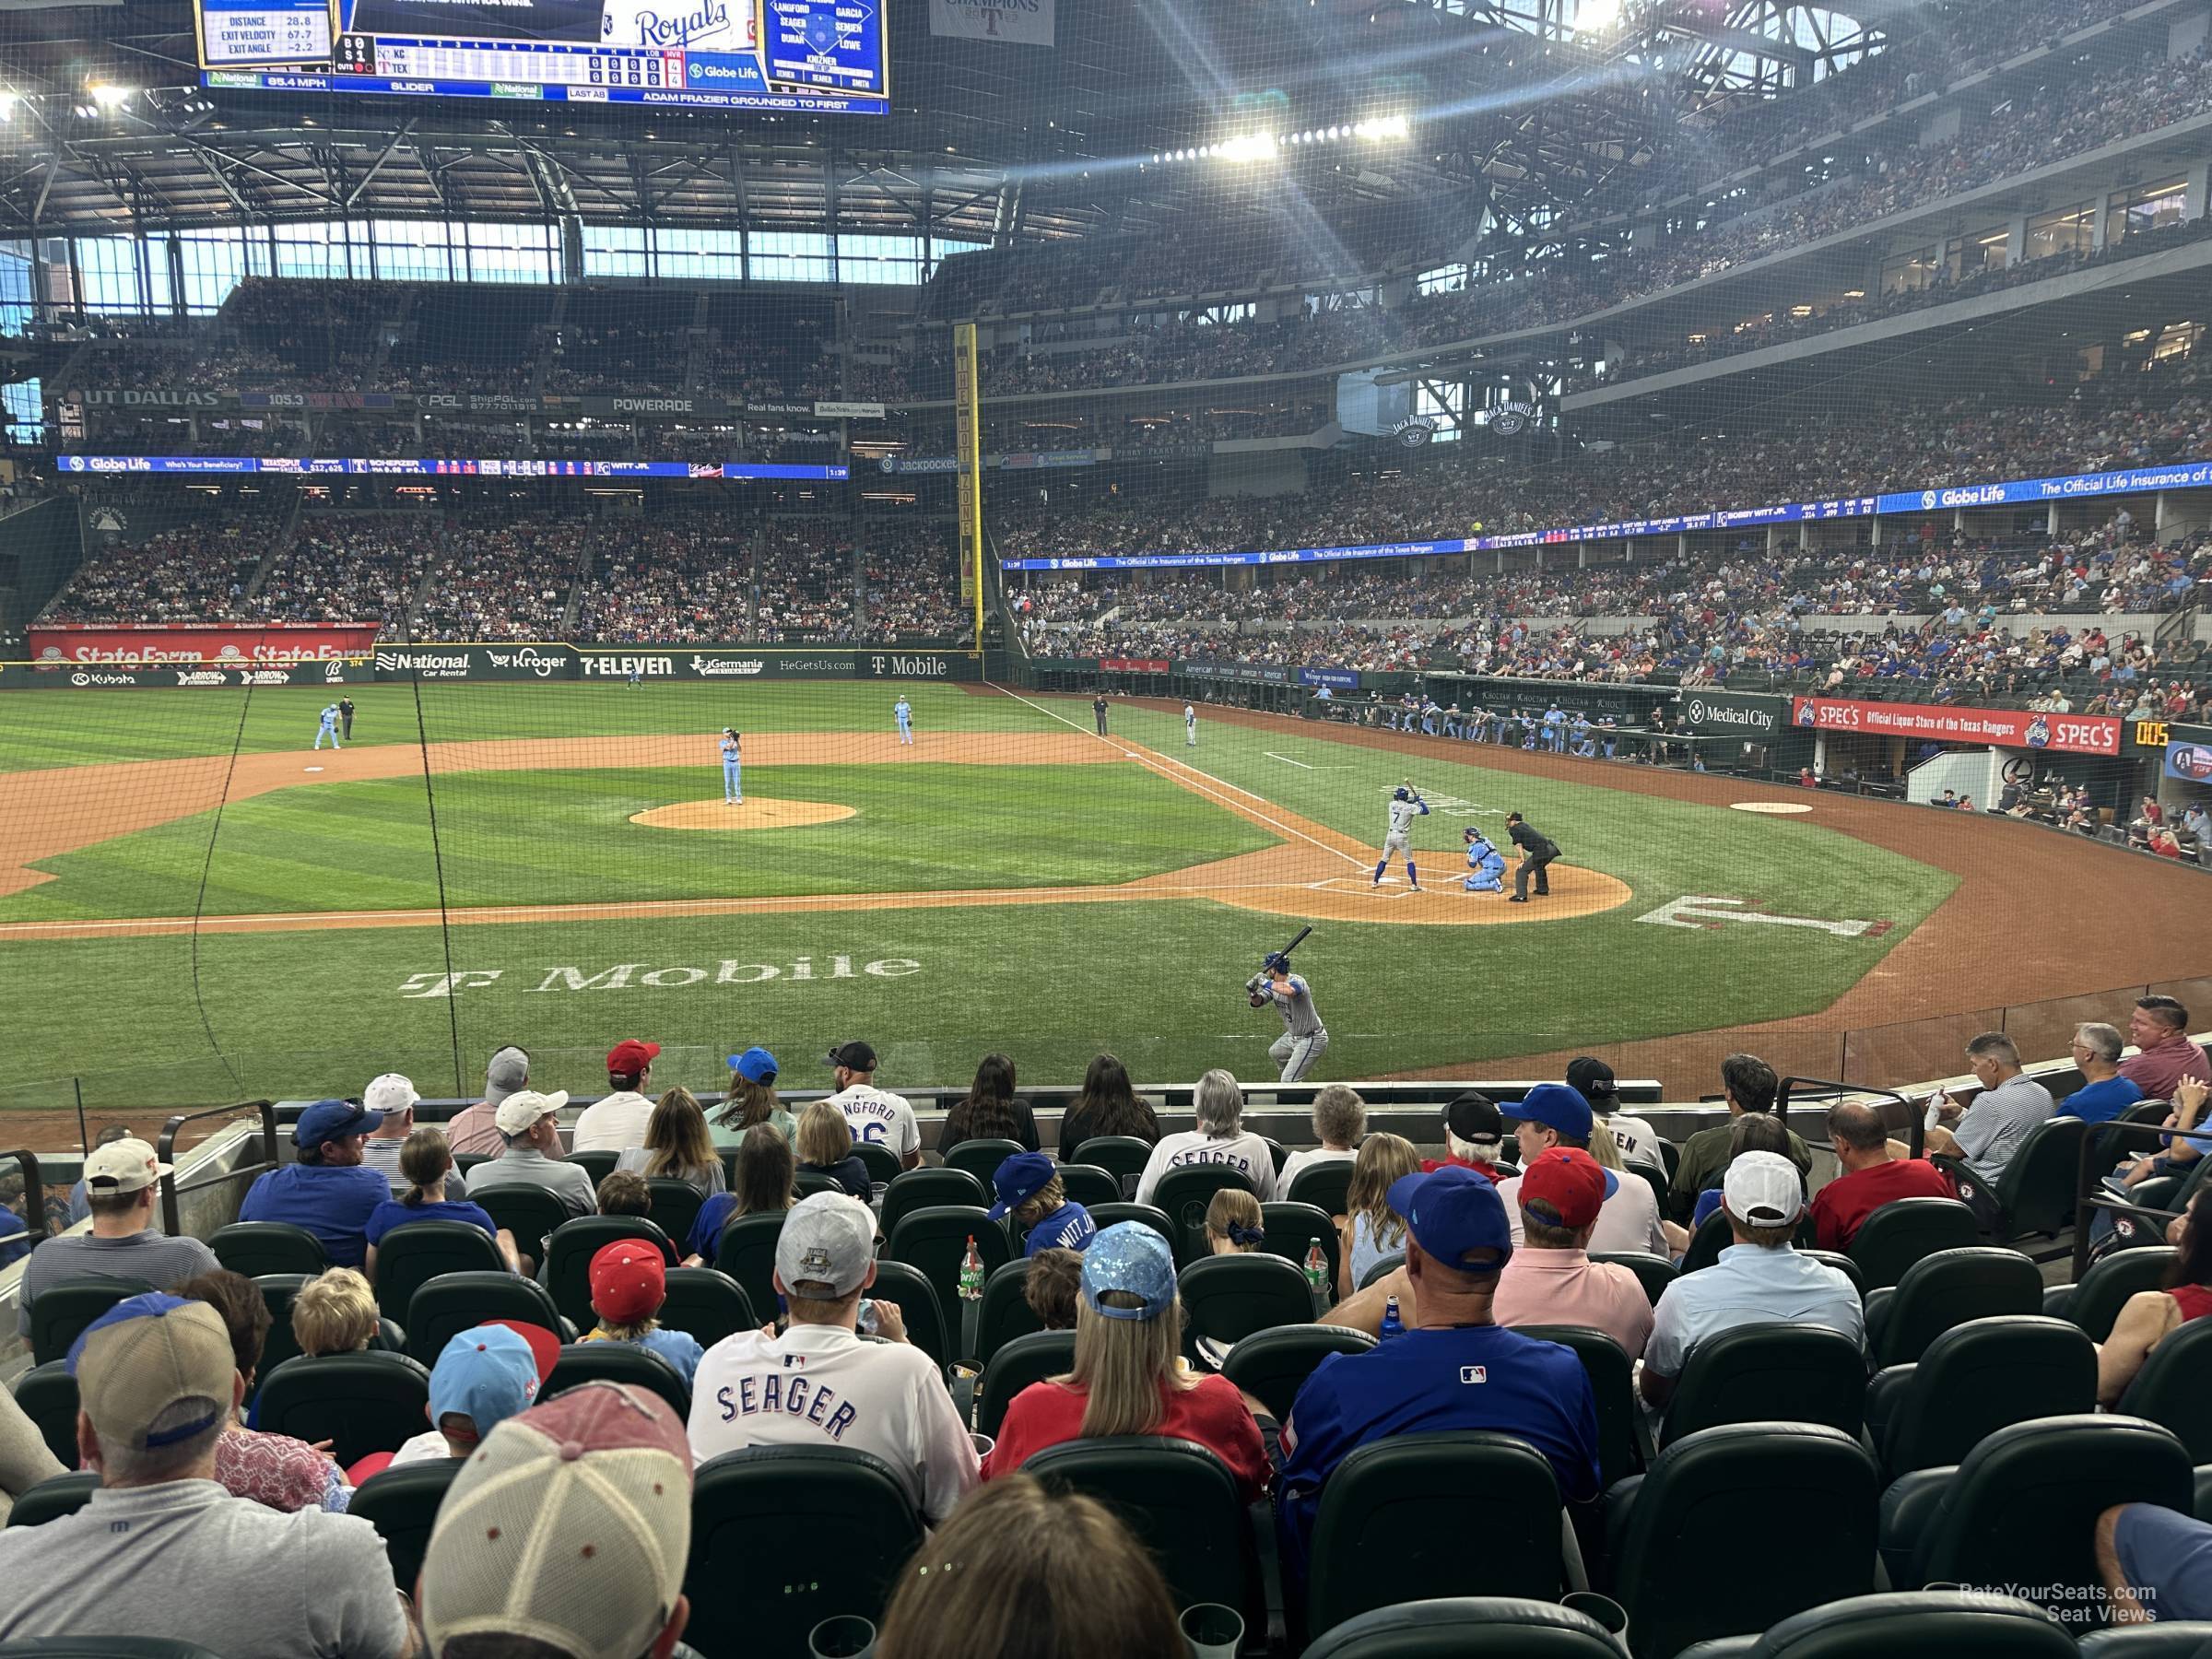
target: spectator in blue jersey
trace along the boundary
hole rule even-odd
[[[2062,1114],[2074,1116],[2091,1125],[2112,1121],[2146,1098],[2141,1086],[2120,1074],[2120,1060],[2124,1041],[2119,1030],[2107,1023],[2090,1022],[2077,1026],[2072,1043],[2072,1057],[2084,1080],[2083,1087],[2065,1099],[2058,1109]]]
[[[995,1222],[1010,1215],[1025,1239],[1024,1254],[1030,1257],[1053,1247],[1082,1252],[1096,1235],[1097,1229],[1085,1206],[1066,1199],[1061,1176],[1051,1156],[1039,1152],[1024,1152],[1004,1159],[993,1175],[996,1199],[988,1215]]]
[[[371,1212],[363,1229],[367,1243],[366,1272],[372,1282],[375,1278],[378,1249],[389,1233],[410,1223],[434,1220],[457,1222],[476,1227],[491,1238],[510,1271],[520,1272],[521,1265],[515,1239],[477,1204],[447,1196],[447,1185],[453,1174],[453,1158],[442,1128],[426,1124],[411,1132],[403,1145],[398,1168],[410,1185],[402,1199],[387,1199]]]
[[[1595,1405],[1587,1374],[1571,1350],[1498,1326],[1491,1308],[1501,1271],[1513,1252],[1503,1203],[1494,1183],[1473,1170],[1447,1167],[1431,1173],[1410,1173],[1393,1183],[1387,1201],[1407,1228],[1406,1269],[1416,1294],[1406,1331],[1360,1354],[1326,1356],[1298,1394],[1284,1430],[1278,1506],[1286,1571],[1302,1581],[1322,1489],[1339,1463],[1362,1445],[1395,1434],[1475,1430],[1501,1432],[1526,1441],[1551,1463],[1563,1500],[1590,1501],[1600,1492]],[[1478,1371],[1486,1385],[1469,1388],[1465,1379]]]
[[[363,1167],[365,1140],[382,1124],[382,1116],[344,1100],[324,1100],[304,1108],[294,1128],[295,1161],[261,1175],[248,1192],[239,1210],[241,1220],[283,1222],[305,1228],[322,1241],[332,1265],[361,1267],[367,1256],[366,1228],[370,1216],[391,1197],[388,1180],[382,1171]]]

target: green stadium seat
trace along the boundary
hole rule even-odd
[[[733,1277],[713,1267],[677,1268],[666,1270],[665,1299],[657,1319],[663,1326],[689,1334],[705,1348],[741,1330],[757,1329],[763,1321],[755,1314],[746,1292]]]
[[[1323,1295],[1326,1303],[1334,1303],[1342,1241],[1332,1218],[1318,1206],[1292,1201],[1275,1201],[1262,1204],[1263,1252],[1290,1262],[1302,1272],[1311,1246],[1321,1244],[1327,1277]]]
[[[884,1261],[904,1263],[918,1269],[926,1277],[948,1320],[957,1316],[962,1304],[959,1293],[959,1278],[969,1239],[972,1240],[985,1277],[1009,1259],[1010,1250],[1005,1232],[982,1207],[959,1205],[940,1205],[908,1211],[899,1220],[880,1253]]]
[[[573,1340],[578,1331],[559,1313],[549,1292],[536,1282],[502,1270],[471,1270],[440,1276],[418,1288],[406,1310],[406,1354],[426,1367],[434,1366],[449,1341],[459,1333],[497,1319],[512,1320],[544,1329],[560,1340]]]
[[[557,1310],[582,1333],[597,1324],[590,1300],[589,1265],[596,1251],[620,1239],[638,1239],[659,1245],[667,1266],[676,1266],[681,1259],[674,1244],[652,1220],[641,1217],[591,1216],[565,1222],[551,1235],[542,1278],[552,1295]]]
[[[1488,1659],[1620,1659],[1621,1651],[1603,1628],[1586,1614],[1550,1602],[1500,1597],[1467,1597],[1402,1602],[1347,1619],[1313,1641],[1305,1651],[1305,1659],[1464,1659],[1471,1653]]]
[[[1210,1255],[1193,1262],[1178,1275],[1186,1358],[1196,1359],[1195,1342],[1202,1336],[1228,1347],[1259,1330],[1312,1323],[1313,1297],[1302,1273],[1283,1257],[1263,1253]]]
[[[1881,1424],[1875,1441],[1888,1477],[1959,1463],[1989,1434],[2012,1424],[2095,1411],[2098,1365],[2093,1343],[2070,1324],[2042,1316],[2010,1316],[1972,1320],[1943,1333],[1932,1340],[1917,1363],[1885,1370],[1869,1387],[1868,1425]]]
[[[217,1230],[206,1241],[223,1269],[256,1278],[274,1274],[298,1274],[313,1277],[330,1266],[323,1241],[305,1228],[281,1222],[234,1222]]]
[[[1406,1262],[1404,1252],[1395,1252],[1379,1258],[1371,1265],[1354,1289],[1363,1290],[1380,1282]]]
[[[909,1264],[882,1258],[877,1264],[877,1277],[867,1296],[897,1306],[907,1331],[910,1343],[928,1355],[942,1369],[953,1359],[959,1331],[949,1324],[947,1312],[928,1277],[920,1269]]]
[[[1348,1185],[1354,1160],[1344,1159],[1310,1164],[1301,1169],[1293,1179],[1286,1197],[1289,1202],[1311,1204],[1331,1218],[1348,1214]]]
[[[1655,1306],[1666,1288],[1677,1276],[1675,1265],[1665,1257],[1645,1252],[1622,1252],[1618,1253],[1592,1253],[1590,1260],[1611,1263],[1625,1266],[1634,1273],[1652,1304]]]
[[[1177,1267],[1184,1267],[1206,1255],[1208,1249],[1203,1221],[1214,1194],[1228,1187],[1253,1193],[1252,1183],[1240,1172],[1222,1164],[1195,1164],[1171,1169],[1158,1182],[1152,1203],[1169,1217],[1175,1229],[1171,1239]]]
[[[1006,1341],[983,1366],[975,1394],[975,1424],[978,1431],[995,1438],[1010,1403],[1023,1389],[1048,1377],[1068,1373],[1073,1367],[1074,1333],[1069,1330],[1029,1333]]]
[[[1135,1221],[1150,1227],[1173,1247],[1176,1230],[1167,1215],[1155,1206],[1123,1201],[1115,1203],[1088,1206],[1095,1226],[1100,1230],[1122,1222]]]
[[[1288,1418],[1299,1390],[1324,1359],[1334,1353],[1359,1353],[1374,1347],[1376,1339],[1363,1332],[1338,1325],[1306,1324],[1276,1326],[1253,1332],[1233,1346],[1220,1369],[1241,1390],[1264,1403],[1278,1423]]]
[[[650,1219],[671,1240],[680,1241],[688,1238],[704,1200],[704,1194],[688,1182],[670,1177],[650,1177],[647,1183],[651,1194]]]
[[[885,1145],[874,1142],[856,1142],[853,1147],[853,1155],[861,1159],[872,1183],[887,1184],[898,1178],[905,1171],[900,1158]]]
[[[1686,1650],[1679,1659],[1723,1659],[1735,1653],[1755,1654],[1760,1659],[1859,1659],[1867,1654],[1897,1659],[2067,1659],[2077,1652],[2072,1635],[2052,1614],[2030,1602],[1984,1591],[1879,1593],[1822,1606],[1783,1620],[1762,1635],[1699,1643]]]
[[[2179,1326],[2157,1342],[2115,1408],[2119,1413],[2158,1423],[2176,1434],[2187,1449],[2193,1465],[2212,1464],[2212,1421],[2207,1421],[2206,1381],[2212,1372],[2212,1322],[2194,1320]]]
[[[375,1288],[380,1310],[388,1317],[404,1322],[414,1292],[432,1279],[449,1274],[505,1271],[505,1263],[492,1239],[478,1227],[467,1222],[428,1219],[406,1222],[390,1230],[376,1248]]]
[[[1560,1498],[1549,1462],[1526,1442],[1502,1434],[1465,1431],[1395,1435],[1359,1446],[1336,1465],[1323,1487],[1312,1537],[1304,1623],[1310,1635],[1318,1635],[1359,1614],[1440,1593],[1555,1600],[1572,1580],[1564,1554]]]
[[[2050,1288],[2044,1292],[2043,1312],[2072,1323],[2096,1343],[2107,1339],[2121,1309],[2135,1293],[2163,1288],[2166,1276],[2180,1254],[2173,1246],[2160,1244],[2119,1251],[2089,1265],[2077,1284]]]
[[[2039,1269],[2025,1255],[2007,1248],[1982,1246],[1938,1251],[1908,1269],[1894,1288],[1870,1291],[1865,1305],[1868,1347],[1877,1368],[1916,1361],[1931,1341],[1944,1331],[1977,1318],[2041,1312],[2043,1288]]]
[[[888,1240],[900,1218],[918,1208],[954,1206],[987,1207],[992,1201],[988,1188],[971,1173],[961,1170],[936,1168],[908,1171],[890,1182],[884,1195],[878,1219],[878,1236]]]
[[[429,1371],[405,1355],[364,1352],[300,1357],[288,1361],[263,1379],[257,1408],[257,1426],[265,1431],[290,1435],[309,1441],[332,1441],[332,1456],[345,1467],[375,1452],[395,1452],[405,1441],[428,1429]]]
[[[607,1150],[587,1150],[568,1153],[567,1160],[585,1171],[595,1192],[599,1185],[615,1168],[619,1159],[619,1153]]]
[[[533,1185],[496,1185],[480,1194],[470,1194],[468,1198],[488,1213],[497,1226],[511,1232],[520,1252],[535,1262],[542,1263],[547,1255],[547,1239],[573,1218],[568,1206],[548,1189]]]
[[[15,1386],[14,1400],[37,1429],[48,1449],[66,1470],[77,1465],[76,1418],[79,1406],[78,1390],[65,1358],[40,1365],[23,1374]]]
[[[61,1280],[42,1289],[31,1305],[29,1335],[34,1365],[65,1359],[76,1337],[90,1324],[122,1300],[157,1288],[142,1279],[87,1276]]]
[[[2019,1147],[1987,1195],[1996,1215],[1989,1234],[1998,1244],[2031,1235],[2056,1235],[2072,1224],[2081,1146],[2086,1127],[2078,1118],[2058,1115],[2036,1126]],[[1933,1160],[1951,1175],[1963,1198],[1980,1179],[1958,1159],[1941,1158]]]
[[[1853,1240],[1847,1253],[1858,1265],[1869,1289],[1895,1286],[1912,1266],[1937,1251],[1975,1246],[1982,1241],[1971,1209],[1957,1200],[1933,1197],[1912,1197],[1894,1200],[1873,1210]]]
[[[794,1190],[796,1196],[801,1199],[826,1193],[841,1193],[843,1189],[833,1176],[819,1171],[799,1170],[794,1173]]]
[[[987,1278],[978,1314],[975,1357],[979,1364],[987,1366],[994,1353],[1008,1340],[1043,1328],[1027,1303],[1025,1292],[1029,1261],[1025,1258],[1015,1258],[994,1270]]]
[[[1215,1453],[1194,1442],[1160,1436],[1120,1436],[1066,1441],[1041,1450],[1023,1465],[1049,1488],[1082,1491],[1111,1507],[1151,1551],[1179,1607],[1212,1602],[1244,1611],[1247,1630],[1264,1627],[1265,1607],[1253,1537],[1234,1478]]]
[[[984,1137],[959,1142],[944,1158],[944,1167],[966,1171],[975,1177],[987,1192],[993,1188],[993,1178],[997,1168],[1008,1158],[1016,1156],[1027,1150],[1019,1142],[1009,1138]]]
[[[611,1341],[587,1341],[564,1345],[540,1390],[539,1399],[547,1399],[589,1382],[605,1381],[631,1385],[661,1395],[681,1421],[689,1418],[690,1389],[677,1369],[662,1357],[636,1345]]]
[[[1101,1204],[1119,1202],[1122,1196],[1120,1182],[1108,1171],[1097,1166],[1079,1164],[1062,1165],[1059,1171],[1066,1197],[1088,1210]]]
[[[99,1474],[89,1471],[75,1471],[35,1484],[18,1497],[6,1523],[9,1528],[38,1525],[72,1513],[84,1507],[101,1483]],[[52,1651],[41,1644],[37,1651]]]
[[[1115,1178],[1124,1197],[1134,1193],[1135,1182],[1150,1159],[1153,1144],[1135,1136],[1119,1135],[1091,1136],[1071,1152],[1062,1148],[1063,1162],[1077,1162],[1104,1169]]]
[[[762,1323],[777,1316],[781,1304],[774,1284],[774,1256],[786,1212],[770,1211],[738,1217],[727,1223],[720,1236],[714,1266],[736,1283],[756,1315]]]
[[[1530,1325],[1515,1327],[1527,1337],[1558,1343],[1573,1350],[1582,1361],[1592,1385],[1597,1413],[1601,1480],[1607,1489],[1642,1466],[1652,1454],[1648,1421],[1633,1388],[1633,1363],[1616,1339],[1606,1333],[1583,1327]]]
[[[384,1542],[397,1588],[412,1597],[440,1505],[449,1486],[465,1465],[462,1459],[443,1458],[386,1469],[356,1488],[347,1512],[371,1523]]]
[[[2199,1659],[2212,1641],[2212,1621],[2175,1621],[2083,1631],[2077,1650],[2081,1659]]]
[[[297,1294],[311,1279],[306,1274],[266,1274],[254,1278],[272,1320],[265,1341],[258,1374],[264,1375],[287,1359],[297,1356],[300,1351],[291,1327],[290,1311]]]
[[[711,1659],[737,1654],[805,1654],[808,1631],[829,1617],[849,1615],[878,1621],[898,1577],[924,1538],[923,1524],[891,1468],[865,1452],[828,1446],[775,1446],[725,1453],[698,1467],[693,1487],[691,1547],[683,1585],[694,1609],[684,1640]],[[801,1535],[825,1541],[803,1564],[763,1541]]]
[[[1858,1342],[1830,1326],[1775,1323],[1741,1325],[1700,1340],[1690,1352],[1669,1401],[1658,1441],[1662,1450],[1692,1434],[1724,1425],[1780,1422],[1822,1424],[1854,1437],[1862,1431],[1866,1378],[1865,1356]]]

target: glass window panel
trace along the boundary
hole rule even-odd
[[[582,228],[583,271],[586,277],[645,277],[649,273],[646,230],[640,226],[585,223]]]
[[[774,231],[755,233],[751,239],[749,276],[756,281],[790,281],[826,282],[835,279],[830,238],[821,233]]]

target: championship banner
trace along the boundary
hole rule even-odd
[[[1053,47],[1055,34],[1055,0],[930,0],[930,29],[933,35]]]
[[[135,624],[34,626],[27,631],[29,655],[41,664],[202,664],[212,669],[262,664],[281,664],[371,655],[381,622],[328,624],[218,623],[187,625]]]
[[[982,626],[981,493],[981,448],[978,390],[980,386],[976,329],[973,324],[959,324],[954,328],[954,394],[960,587],[961,601],[972,606],[976,641],[981,642]]]
[[[1984,709],[1799,697],[1793,699],[1793,724],[1805,730],[1903,736],[1925,741],[1979,744],[2000,747],[2115,756],[2120,752],[2122,722],[2116,718],[2051,714],[2030,711]]]

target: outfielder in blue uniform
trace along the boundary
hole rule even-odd
[[[1505,859],[1477,829],[1467,827],[1463,830],[1470,874],[1465,880],[1465,890],[1470,892],[1502,893]]]
[[[339,711],[336,704],[333,703],[325,707],[321,712],[319,728],[312,747],[316,751],[322,747],[324,740],[327,736],[334,750],[341,748],[337,727]]]
[[[900,744],[912,745],[913,739],[911,723],[912,715],[910,704],[902,694],[895,703],[894,713]]]
[[[720,750],[724,779],[725,804],[742,804],[742,749],[740,735],[733,728],[724,728],[720,744]]]

